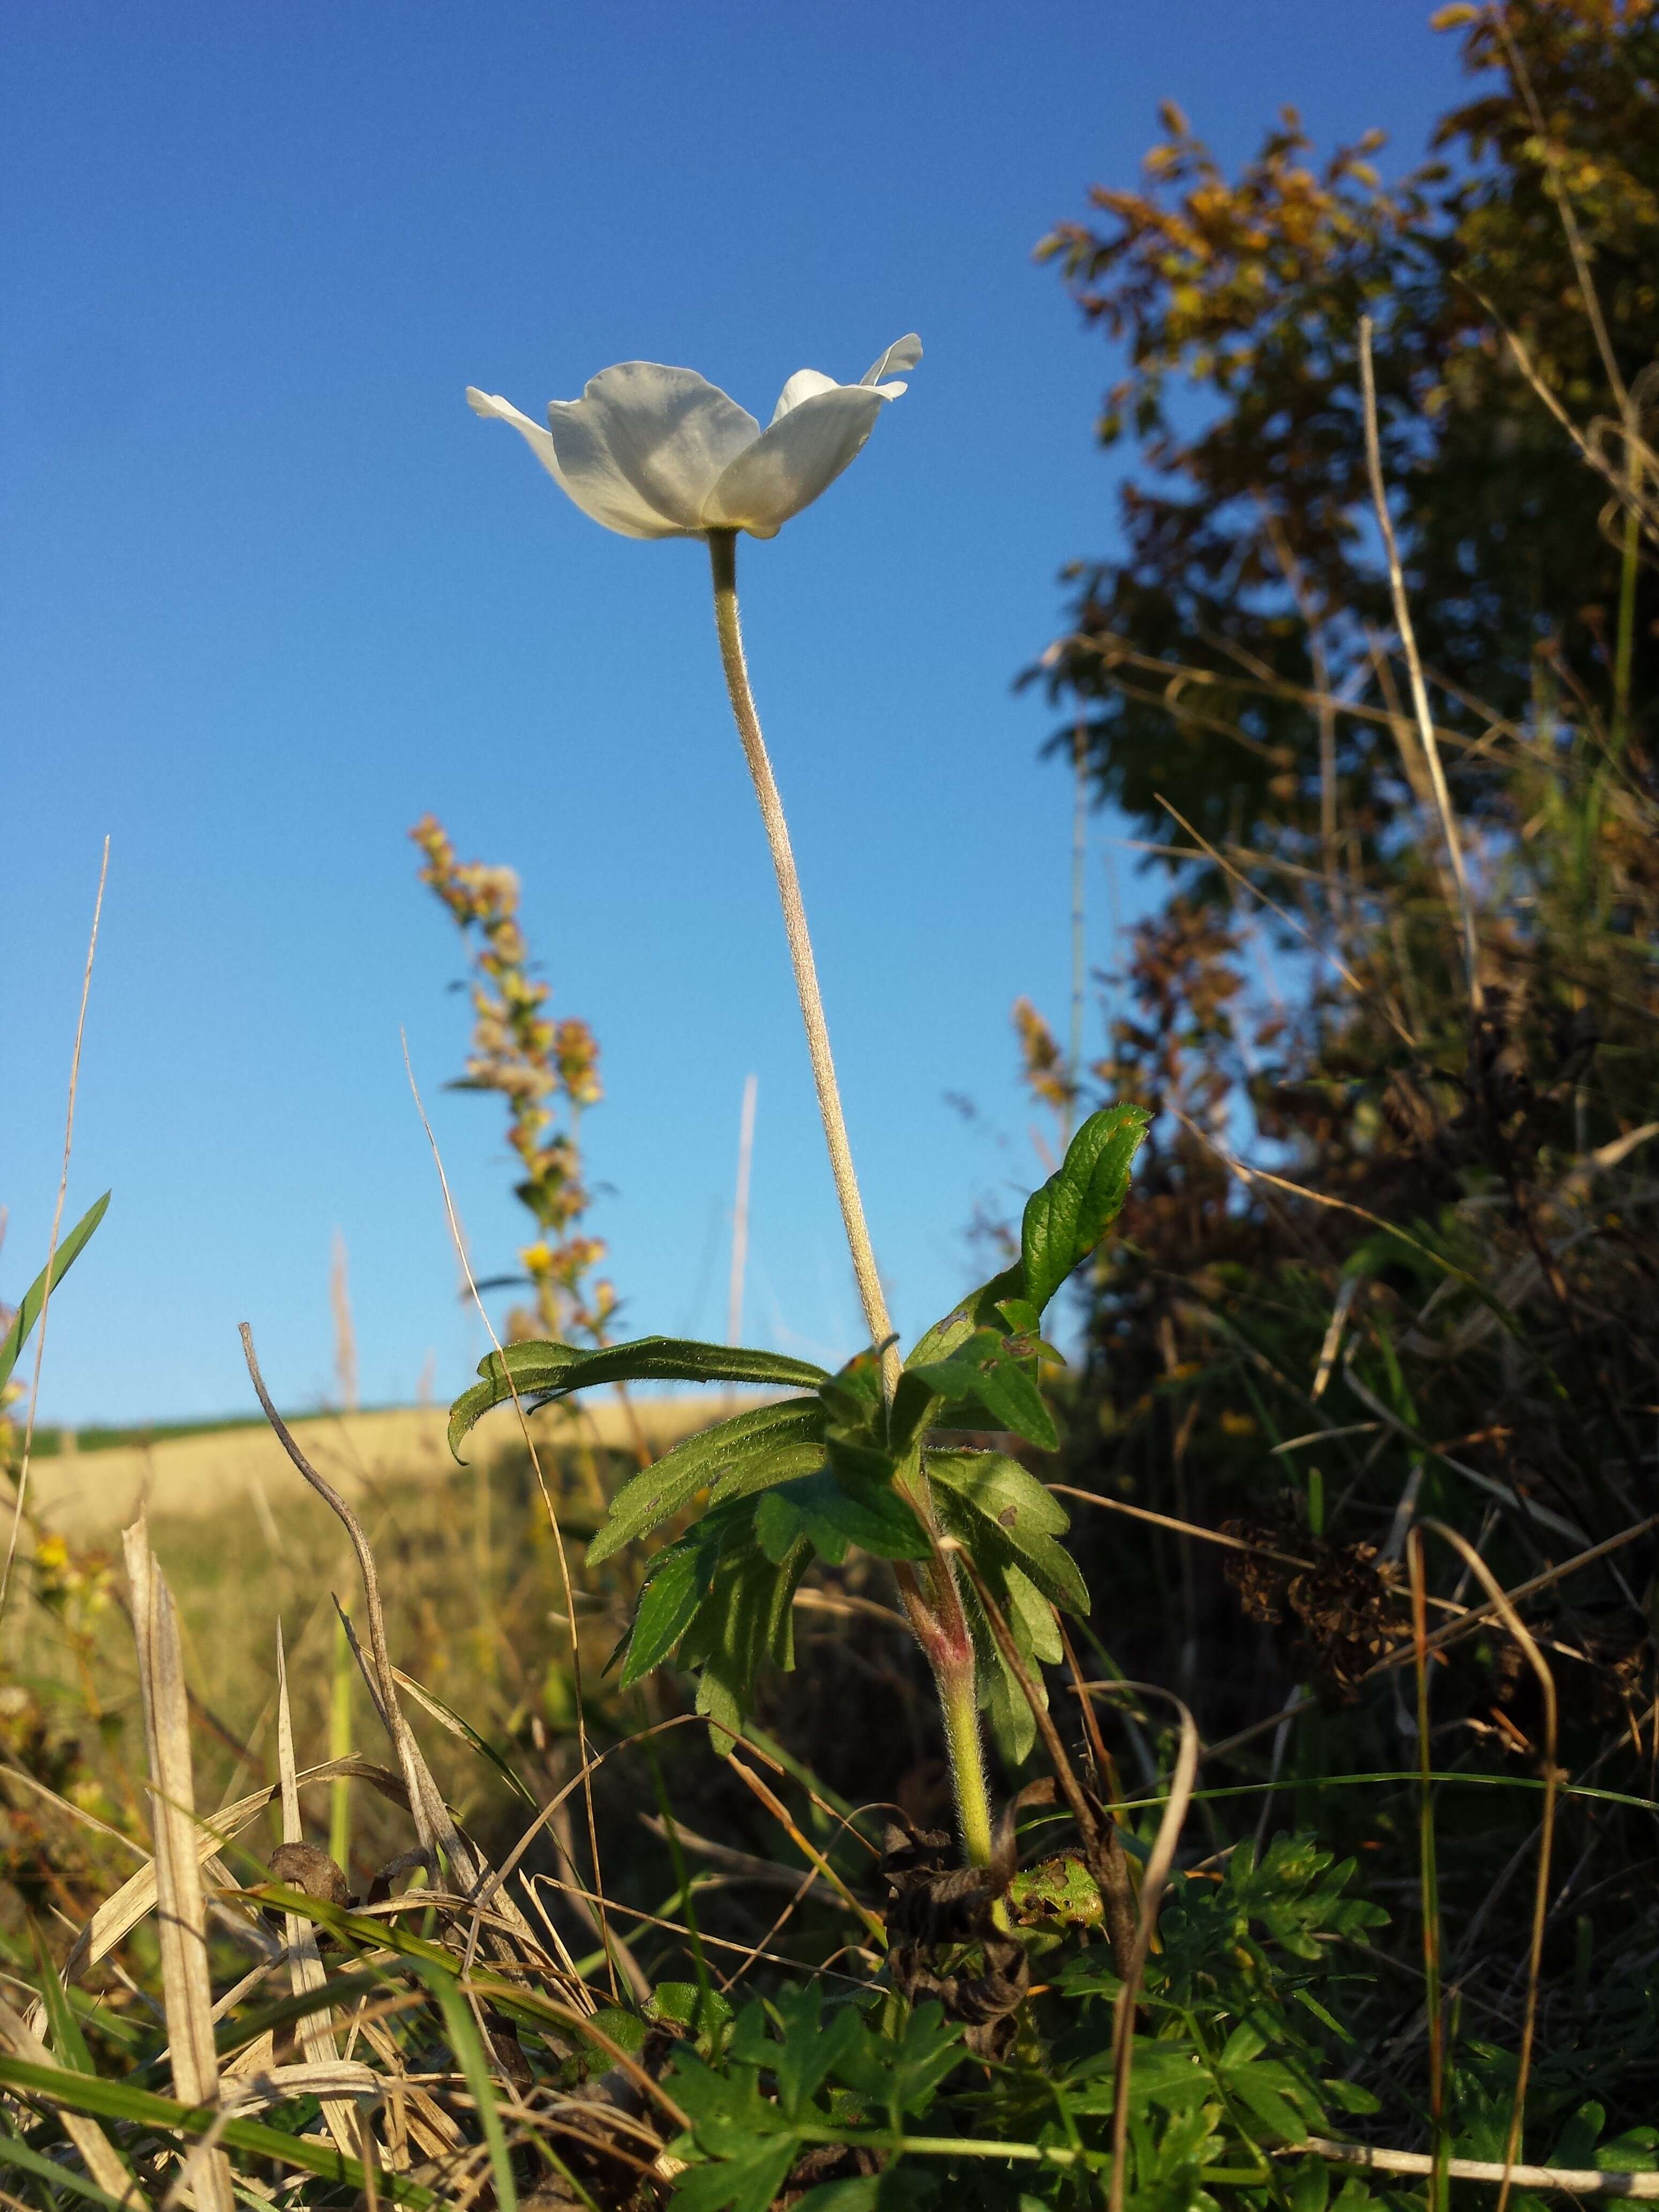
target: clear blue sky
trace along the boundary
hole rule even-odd
[[[469,855],[514,864],[558,1011],[588,1017],[602,1039],[609,1100],[588,1121],[600,1230],[635,1328],[722,1332],[724,1255],[708,1259],[732,1181],[743,1077],[759,1073],[750,1336],[836,1354],[854,1348],[857,1322],[762,841],[718,678],[702,547],[612,538],[566,504],[511,434],[466,411],[469,381],[539,410],[629,356],[694,365],[761,415],[801,364],[848,378],[913,326],[927,357],[849,474],[774,543],[742,549],[750,661],[794,831],[873,1232],[902,1328],[913,1333],[964,1286],[971,1206],[1030,1164],[1007,1014],[1022,990],[1060,1015],[1067,976],[1067,778],[1036,757],[1050,715],[1010,682],[1059,626],[1061,562],[1111,550],[1114,471],[1090,434],[1109,362],[1030,248],[1098,180],[1130,183],[1169,95],[1234,160],[1289,100],[1323,139],[1382,125],[1406,166],[1455,80],[1455,48],[1426,30],[1427,0],[1165,0],[1165,5],[847,0],[832,8],[653,0],[634,3],[11,0],[0,13],[1,702],[5,758],[2,1292],[15,1299],[43,1258],[57,1180],[70,1039],[102,836],[113,848],[82,1073],[69,1217],[113,1185],[110,1215],[52,1310],[42,1417],[85,1423],[246,1409],[235,1323],[252,1320],[277,1396],[298,1406],[331,1389],[330,1239],[347,1238],[365,1401],[408,1400],[429,1351],[447,1398],[478,1355],[399,1053],[404,1024],[478,1265],[506,1267],[519,1234],[495,1103],[442,1091],[465,1042],[454,933],[415,875],[406,827],[432,808]],[[1106,958],[1105,828],[1096,824],[1091,951]]]

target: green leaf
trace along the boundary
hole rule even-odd
[[[453,1402],[449,1425],[449,1445],[459,1460],[460,1443],[483,1413],[514,1397],[537,1407],[600,1383],[664,1380],[813,1388],[828,1378],[824,1369],[769,1352],[655,1336],[594,1351],[550,1341],[532,1341],[492,1352],[478,1364],[482,1380]]]
[[[28,1923],[38,1980],[49,2026],[52,2053],[60,2063],[88,2075],[96,2074],[96,2069],[62,1981],[33,1917]]]
[[[1000,1309],[1006,1300],[1026,1300],[1024,1264],[1018,1262],[972,1292],[959,1306],[924,1334],[913,1349],[905,1364],[913,1368],[949,1357],[975,1328],[1004,1327]]]
[[[43,1269],[26,1292],[0,1345],[0,1390],[9,1380],[23,1346],[45,1304],[48,1292],[47,1270]],[[54,1291],[99,1225],[108,1206],[111,1193],[106,1192],[59,1243],[51,1262],[51,1288]]]
[[[836,2070],[840,2080],[875,2105],[918,2116],[926,2111],[937,2090],[964,2056],[960,2025],[946,2022],[939,2002],[931,2000],[914,2008],[897,2035],[882,2036],[871,2031],[840,2059]]]
[[[758,2008],[745,2008],[732,2043],[732,2056],[743,2063],[772,2070],[775,2079],[779,2109],[787,2120],[799,2124],[821,2120],[824,2115],[811,2106],[816,2093],[832,2072],[836,2072],[867,2033],[859,2013],[849,2004],[837,2008],[826,2027],[822,2020],[822,1985],[815,1982],[779,1990],[774,2003],[784,2031],[781,2044],[767,2035]]]
[[[683,2212],[768,2212],[795,2161],[799,2148],[799,2139],[793,2135],[765,2136],[744,2145],[732,2156],[690,2168],[678,2179],[672,2203]]]
[[[48,2158],[20,2139],[3,2119],[0,2119],[0,2144],[4,2144],[4,2155],[0,2157],[0,2174],[9,2168],[27,2172],[49,2183],[54,2189],[66,2191],[76,2198],[103,2207],[112,2212],[132,2212],[133,2198],[119,2199],[98,2187],[87,2176],[61,2160]]]
[[[825,1413],[817,1396],[791,1399],[755,1408],[688,1437],[624,1484],[612,1501],[607,1520],[588,1547],[587,1563],[596,1565],[673,1515],[704,1487],[712,1489],[711,1504],[742,1496],[750,1490],[809,1472],[822,1463]]]
[[[925,1461],[942,1515],[969,1550],[981,1571],[1016,1564],[1044,1596],[1080,1618],[1088,1617],[1088,1590],[1074,1562],[1056,1539],[1069,1525],[1067,1515],[1052,1495],[1021,1465],[1001,1453],[929,1450]]]
[[[1659,2130],[1645,2124],[1632,2129],[1599,2147],[1592,2161],[1597,2169],[1611,2172],[1650,2172],[1659,2166]]]
[[[1151,1116],[1142,1107],[1120,1103],[1090,1115],[1073,1138],[1060,1168],[1027,1202],[1022,1224],[1023,1296],[1040,1314],[1072,1271],[1097,1247],[1127,1196],[1133,1160],[1145,1137]]]
[[[911,1368],[900,1387],[909,1385],[912,1395],[918,1384],[948,1403],[962,1408],[965,1418],[953,1423],[1009,1430],[1046,1450],[1057,1449],[1060,1438],[1028,1366],[1006,1352],[1005,1338],[992,1329],[973,1331],[948,1358]],[[906,1418],[915,1420],[913,1399],[906,1406]]]
[[[720,1732],[740,1735],[742,1721],[751,1706],[755,1676],[768,1662],[787,1672],[793,1667],[793,1597],[812,1555],[807,1540],[799,1539],[781,1562],[769,1559],[753,1540],[751,1533],[726,1542],[681,1649],[680,1664],[701,1668],[697,1710],[712,1720],[716,1750],[729,1751],[731,1744],[720,1742]]]
[[[1273,2061],[1242,2064],[1224,2069],[1227,2091],[1246,2105],[1262,2127],[1284,2142],[1294,2143],[1304,2141],[1308,2131],[1305,2124],[1282,2093],[1293,2082],[1287,2069]]]
[[[793,2212],[877,2212],[884,2177],[880,2174],[853,2176],[817,2185],[796,2202]]]
[[[834,1565],[842,1564],[852,1545],[888,1559],[926,1558],[932,1548],[912,1509],[896,1492],[826,1468],[772,1488],[762,1501],[755,1516],[755,1538],[769,1559],[780,1565],[796,1543],[805,1538],[822,1558]]]
[[[1036,1721],[1024,1691],[1000,1646],[990,1638],[975,1638],[980,1647],[979,1694],[999,1753],[1008,1766],[1018,1769],[1031,1753],[1036,1740]]]
[[[1018,1567],[1010,1564],[1004,1572],[1007,1620],[1020,1655],[1044,1665],[1059,1666],[1064,1659],[1064,1649],[1052,1604]]]
[[[702,1548],[690,1544],[673,1547],[642,1590],[626,1646],[627,1654],[618,1686],[628,1689],[664,1661],[672,1652],[696,1616],[706,1589],[708,1558]]]

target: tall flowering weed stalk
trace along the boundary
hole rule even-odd
[[[518,1254],[536,1304],[509,1315],[507,1334],[517,1341],[548,1335],[604,1346],[617,1300],[612,1283],[595,1272],[605,1256],[605,1243],[582,1231],[590,1196],[583,1177],[580,1137],[582,1114],[603,1099],[599,1043],[589,1024],[577,1018],[552,1018],[547,1011],[550,988],[533,975],[520,917],[520,883],[511,867],[458,860],[452,839],[434,817],[428,813],[409,833],[424,858],[419,874],[453,918],[469,946],[474,1029],[461,1087],[499,1094],[507,1104],[509,1143],[524,1170],[514,1193],[532,1217],[538,1232]]]
[[[951,1759],[961,1843],[970,1864],[992,1866],[994,1827],[981,1727],[987,1713],[1006,1756],[1023,1759],[1043,1723],[1041,1666],[1062,1659],[1058,1610],[1086,1616],[1089,1594],[1061,1539],[1068,1520],[1052,1494],[1007,1450],[984,1448],[988,1437],[1053,1451],[1060,1439],[1042,1388],[1044,1369],[1062,1363],[1042,1334],[1043,1313],[1070,1273],[1097,1248],[1121,1206],[1147,1117],[1138,1105],[1107,1106],[1079,1128],[1060,1167],[1025,1206],[1017,1258],[902,1353],[890,1319],[857,1182],[789,832],[748,676],[736,589],[738,535],[769,539],[855,459],[922,353],[914,333],[890,346],[855,385],[804,368],[786,383],[767,428],[694,371],[633,362],[604,370],[577,400],[550,404],[545,430],[501,397],[469,390],[474,412],[516,427],[551,477],[588,516],[624,537],[702,538],[708,548],[720,664],[771,854],[831,1167],[870,1340],[839,1373],[769,1352],[655,1336],[595,1352],[556,1338],[493,1352],[451,1415],[455,1449],[482,1415],[511,1398],[544,1406],[599,1382],[657,1379],[782,1386],[792,1393],[689,1438],[622,1487],[588,1552],[590,1565],[665,1529],[694,1505],[698,1517],[649,1558],[630,1630],[618,1654],[623,1688],[671,1659],[699,1675],[698,1703],[722,1752],[740,1738],[763,1665],[793,1666],[792,1609],[799,1584],[817,1561],[840,1567],[855,1548],[890,1561],[907,1617],[933,1674]]]

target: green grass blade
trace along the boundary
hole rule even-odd
[[[422,1973],[442,2013],[448,2038],[473,2098],[488,2146],[500,2212],[517,2212],[517,2198],[509,2148],[495,2094],[495,2087],[477,2027],[455,1978],[428,1966]]]
[[[290,2135],[252,2119],[226,2119],[211,2106],[191,2106],[123,2082],[77,2074],[71,2069],[40,2067],[0,2054],[0,2085],[94,2118],[128,2122],[177,2135],[198,2137],[213,2130],[221,2147],[276,2160],[355,2191],[362,2191],[366,2181],[361,2160],[341,2154],[332,2145]],[[384,2171],[378,2176],[384,2192],[415,2212],[428,2212],[439,2203],[433,2191]]]
[[[48,1291],[48,1271],[44,1269],[28,1288],[0,1346],[0,1390],[3,1388],[45,1304]],[[55,1289],[99,1225],[108,1206],[111,1193],[106,1191],[60,1242],[50,1266],[50,1288]]]

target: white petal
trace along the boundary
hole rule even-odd
[[[552,441],[548,432],[499,395],[488,394],[475,387],[467,387],[465,396],[472,411],[482,418],[503,420],[519,429],[546,470],[559,482],[562,482]]]
[[[882,393],[866,386],[835,386],[804,399],[773,424],[725,471],[706,501],[702,516],[705,526],[744,527],[758,537],[774,535],[781,524],[818,496],[861,450],[886,399]]]
[[[803,368],[793,374],[787,382],[780,396],[771,420],[775,423],[805,399],[836,388],[836,380],[820,372],[809,368]]]
[[[890,375],[913,369],[922,358],[923,349],[919,336],[912,331],[890,345],[860,380],[865,386],[874,386]]]
[[[628,362],[608,368],[589,382],[580,400],[550,405],[550,425],[563,482],[572,498],[595,519],[631,535],[697,534],[703,527],[702,507],[722,472],[761,436],[756,419],[693,371],[644,362]]]

